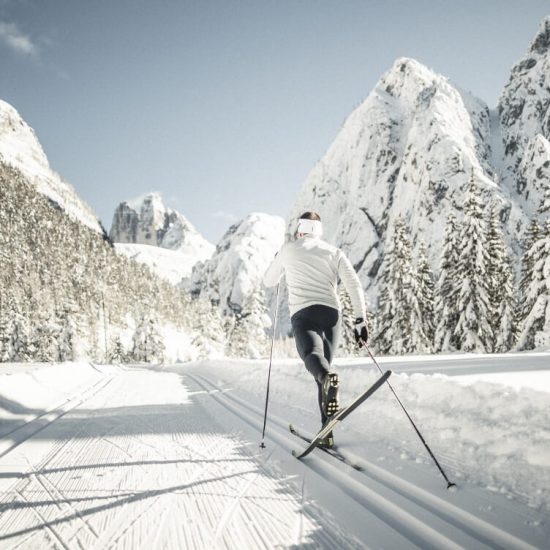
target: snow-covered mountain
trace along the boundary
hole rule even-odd
[[[498,196],[503,209],[511,211],[514,205],[499,193],[490,159],[490,112],[484,103],[452,85],[449,81],[412,59],[400,58],[381,79],[369,96],[349,117],[330,148],[309,175],[291,211],[291,221],[305,210],[318,210],[324,222],[326,237],[348,253],[366,288],[373,288],[383,256],[386,233],[398,217],[403,217],[411,226],[413,242],[426,241],[434,264],[439,256],[444,225],[449,213],[461,207],[466,186],[471,176],[488,193]]]
[[[225,316],[240,312],[253,293],[261,289],[261,280],[269,264],[284,242],[285,224],[283,218],[260,213],[252,213],[239,222],[231,226],[218,244],[212,258],[195,266],[188,285],[194,295],[204,296],[213,302],[219,304],[220,313]]]
[[[538,207],[544,191],[544,185],[548,185],[550,168],[550,15],[542,22],[538,32],[527,53],[512,69],[509,82],[505,87],[499,101],[498,108],[503,145],[503,166],[502,175],[503,181],[517,197],[523,209],[531,216]]]
[[[42,193],[51,199],[72,217],[102,234],[106,233],[93,210],[79,198],[72,186],[61,178],[57,173],[53,171],[33,129],[24,121],[15,108],[0,99],[0,160],[16,168]]]
[[[377,287],[386,239],[399,216],[411,227],[411,240],[415,245],[424,240],[428,248],[432,268],[438,272],[444,226],[451,212],[460,219],[468,180],[473,179],[481,190],[488,208],[496,203],[507,237],[517,253],[526,225],[539,206],[550,171],[550,17],[543,22],[530,48],[528,55],[512,68],[511,77],[500,99],[498,110],[491,111],[487,105],[415,60],[402,58],[383,76],[368,97],[348,118],[330,148],[309,174],[290,212],[289,228],[300,213],[307,210],[317,210],[323,219],[326,238],[344,249],[349,255],[373,301],[379,292]]]
[[[160,195],[156,193],[150,193],[134,200],[122,202],[115,210],[110,235],[118,251],[148,266],[161,276],[174,284],[189,276],[194,265],[211,257],[215,247],[204,238],[184,215],[165,206]]]

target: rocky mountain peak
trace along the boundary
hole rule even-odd
[[[534,40],[531,46],[530,50],[531,52],[544,55],[550,50],[550,16],[547,16],[542,22],[539,28],[539,31]]]
[[[122,202],[115,210],[110,235],[112,242],[120,243],[145,244],[177,251],[196,256],[198,261],[210,257],[215,247],[205,239],[200,234],[187,218],[182,214],[165,206],[161,196],[157,193],[149,193],[132,200]]]
[[[523,209],[530,215],[540,200],[541,184],[536,177],[537,171],[534,166],[528,166],[532,161],[536,163],[539,156],[533,153],[542,148],[538,136],[550,139],[550,17],[547,17],[542,23],[536,36],[527,54],[512,68],[509,81],[500,96],[498,108],[504,156],[502,174],[503,183],[517,194]]]

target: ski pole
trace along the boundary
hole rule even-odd
[[[412,418],[399,398],[396,393],[390,382],[387,379],[386,382],[392,392],[409,420],[418,436],[447,483],[447,488],[456,487],[456,484],[450,481],[445,472],[422,435]],[[362,342],[363,347],[366,349],[370,357],[381,373],[383,372],[381,368],[371,352],[371,351],[367,344]]]
[[[274,343],[276,326],[278,314],[279,298],[280,283],[278,282],[276,292],[276,305],[274,317],[272,336],[270,349],[269,362],[268,376],[266,393],[265,406],[262,435],[262,439],[260,444],[260,448],[265,448],[265,444],[264,442],[266,426],[268,406],[269,395],[270,387],[270,381],[272,364],[272,360]]]

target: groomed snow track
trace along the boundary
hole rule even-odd
[[[198,548],[422,548],[542,548],[535,540],[535,547],[457,504],[441,480],[441,492],[430,491],[363,457],[349,455],[365,469],[359,473],[318,450],[301,462],[291,457],[290,450],[300,448],[301,442],[288,431],[288,419],[270,414],[265,449],[259,448],[264,409],[196,368],[174,367],[109,369],[102,378],[69,399],[63,406],[36,417],[41,421],[0,458],[0,549]]]
[[[369,514],[373,514],[385,524],[386,534],[396,530],[411,543],[421,548],[492,548],[515,549],[536,548],[505,531],[452,504],[452,497],[447,500],[434,495],[369,461],[352,455],[349,456],[364,469],[358,472],[325,453],[318,453],[303,460],[304,468],[308,468],[351,498]],[[252,427],[257,433],[261,434],[264,411],[228,392],[203,376],[187,375],[212,396],[219,404]],[[288,421],[270,414],[269,419],[269,429],[268,436],[271,441],[289,452],[304,445],[288,431]],[[434,467],[434,476],[438,474]]]

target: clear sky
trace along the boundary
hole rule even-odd
[[[524,55],[543,17],[550,14],[549,0],[194,0],[0,0],[0,97],[14,106],[35,130],[53,166],[96,211],[108,230],[117,203],[153,190],[162,193],[166,204],[184,213],[208,239],[215,243],[232,222],[255,210],[285,217],[310,169],[331,144],[346,117],[366,97],[384,72],[401,56],[413,57],[494,106],[513,64]]]

